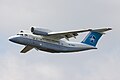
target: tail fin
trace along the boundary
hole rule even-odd
[[[89,33],[82,42],[82,43],[93,46],[95,47],[98,41],[104,33],[106,31],[111,30],[111,28],[103,28],[105,29],[101,29],[91,30]]]

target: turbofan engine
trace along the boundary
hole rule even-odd
[[[40,35],[47,36],[49,32],[52,32],[50,30],[41,28],[36,28],[32,27],[31,30],[32,33],[38,35]]]

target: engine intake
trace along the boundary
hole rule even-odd
[[[32,27],[31,30],[32,33],[38,35],[40,35],[47,36],[49,32],[52,32],[50,30],[41,28],[36,28]]]

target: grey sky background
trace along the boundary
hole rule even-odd
[[[120,8],[120,1],[118,0],[0,0],[0,32],[1,36],[0,47],[0,80],[41,80],[95,80],[120,80],[120,75],[119,77],[120,71],[120,57],[120,53],[119,55],[120,49],[120,35],[119,37],[120,29]],[[87,51],[83,52],[78,52],[71,54],[50,54],[46,52],[39,51],[33,50],[29,52],[27,53],[29,54],[20,54],[19,52],[23,47],[23,46],[16,44],[14,44],[8,41],[8,37],[9,37],[16,34],[21,30],[30,30],[31,25],[32,26],[37,26],[50,29],[54,31],[60,31],[76,29],[98,28],[105,27],[111,27],[114,29],[105,35],[104,35],[98,44],[98,49],[96,50]],[[86,34],[87,33],[83,34],[80,34],[80,37],[77,37],[77,40],[71,39],[71,41],[75,41],[79,42],[83,39]]]

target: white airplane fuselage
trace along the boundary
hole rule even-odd
[[[36,49],[39,50],[37,49],[44,51],[53,53],[68,52],[85,51],[83,50],[97,49],[96,47],[81,43],[71,42],[70,41],[56,40],[48,37],[40,36],[42,35],[37,35],[25,33],[20,33],[22,34],[18,34],[14,36],[11,36],[9,39],[9,40],[15,43],[27,46],[27,45],[31,46]]]

